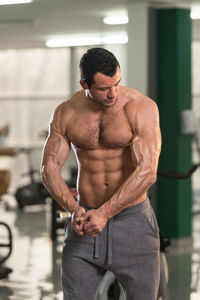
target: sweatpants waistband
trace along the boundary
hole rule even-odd
[[[123,210],[118,214],[117,215],[127,214],[127,213],[131,212],[131,214],[137,213],[136,214],[140,211],[143,211],[149,208],[150,204],[149,198],[147,197],[144,201],[135,205],[131,206],[128,207]],[[92,207],[91,207],[84,204],[85,203],[78,202],[78,203],[82,208],[83,206],[86,210],[97,209]]]

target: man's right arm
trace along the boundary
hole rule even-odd
[[[72,214],[80,208],[78,204],[74,198],[65,182],[61,175],[62,168],[68,157],[71,149],[70,145],[70,141],[66,137],[62,114],[62,105],[56,110],[51,122],[49,130],[49,134],[44,148],[41,169],[41,174],[42,180],[45,186],[48,190],[51,195],[58,203],[62,207],[67,210]]]

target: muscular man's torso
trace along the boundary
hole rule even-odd
[[[120,87],[120,93],[116,104],[112,107],[101,109],[94,104],[92,99],[85,96],[85,92],[81,91],[75,94],[71,99],[66,102],[66,109],[63,115],[66,131],[66,136],[70,141],[77,158],[78,166],[78,175],[77,186],[81,202],[91,207],[97,208],[111,197],[128,177],[136,169],[136,162],[134,158],[134,153],[131,153],[130,144],[134,136],[134,132],[130,125],[129,118],[130,111],[137,103],[137,99],[135,104],[130,106],[130,99],[128,89],[124,87]],[[140,197],[136,203],[143,201],[146,197],[146,193]]]

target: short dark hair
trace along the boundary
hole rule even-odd
[[[115,75],[118,66],[119,67],[120,67],[119,63],[115,56],[112,53],[105,49],[101,48],[91,48],[81,57],[79,68],[80,66],[81,79],[86,81],[87,84],[90,89],[91,84],[94,83],[94,78],[95,74],[99,72],[111,77]]]

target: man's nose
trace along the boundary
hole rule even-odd
[[[116,94],[116,90],[115,87],[111,87],[109,90],[108,95],[109,98],[114,98]]]

